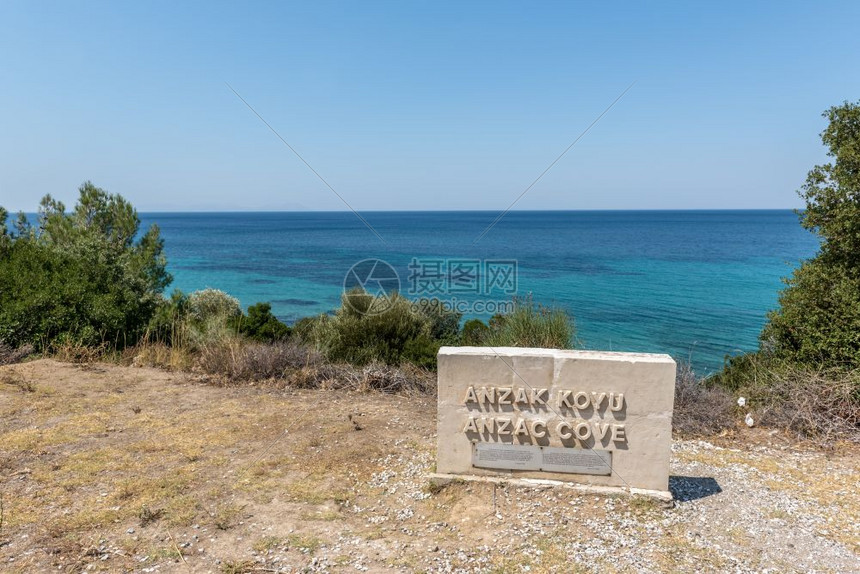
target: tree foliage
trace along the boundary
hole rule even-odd
[[[161,294],[171,280],[163,251],[163,242],[156,224],[139,236],[140,223],[136,210],[125,199],[86,182],[79,189],[79,199],[73,211],[67,213],[64,205],[47,194],[39,204],[37,224],[33,227],[23,213],[19,214],[14,231],[8,230],[6,210],[0,210],[0,339],[15,345],[30,343],[42,349],[63,338],[85,345],[109,344],[115,346],[136,343],[161,300]]]
[[[860,103],[845,103],[825,111],[823,115],[830,122],[820,136],[832,161],[812,169],[799,193],[806,203],[806,209],[799,214],[802,226],[821,237],[820,251],[815,257],[803,263],[786,282],[787,286],[779,296],[779,308],[769,314],[769,321],[762,333],[762,349],[779,358],[802,364],[856,368],[860,365]]]

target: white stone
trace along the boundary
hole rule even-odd
[[[540,479],[667,494],[676,365],[669,355],[515,348],[443,347],[438,354],[438,430],[437,473],[447,475]],[[473,466],[477,443],[510,445],[512,454],[499,459],[529,460],[525,470],[522,462],[512,462],[510,469]],[[593,468],[589,473],[577,473],[578,463],[558,466],[560,448],[600,451],[601,456],[590,460],[608,460],[605,473]],[[555,470],[568,468],[569,472],[534,470],[542,465],[538,447],[546,447],[547,458],[557,462],[545,464]],[[523,456],[518,458],[516,449],[523,449]]]

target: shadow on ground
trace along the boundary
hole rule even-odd
[[[674,499],[678,502],[687,502],[707,497],[722,492],[722,489],[714,478],[708,477],[670,476],[669,481],[669,489],[672,494]]]

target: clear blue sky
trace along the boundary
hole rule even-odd
[[[636,85],[517,205],[524,209],[775,208],[800,206],[795,192],[811,166],[825,158],[817,136],[824,126],[821,111],[844,100],[860,100],[860,2],[504,3],[417,2],[355,3],[24,2],[1,0],[0,17],[0,205],[31,211],[45,192],[73,204],[78,184],[86,180],[127,197],[141,210],[345,209],[343,205],[224,85],[229,81],[356,209],[503,209],[633,81]]]

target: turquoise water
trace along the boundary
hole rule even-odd
[[[416,257],[419,263],[437,260],[516,260],[517,295],[531,294],[537,302],[562,306],[575,317],[579,348],[668,353],[691,362],[700,373],[718,368],[726,355],[754,349],[767,311],[775,306],[781,282],[802,259],[815,254],[817,240],[799,226],[796,215],[789,210],[761,211],[510,212],[478,242],[474,241],[499,213],[495,212],[371,212],[361,214],[386,242],[381,241],[351,212],[243,213],[143,213],[144,224],[158,222],[165,239],[170,269],[175,277],[174,286],[186,292],[207,287],[220,288],[239,298],[244,306],[260,301],[271,301],[275,314],[288,322],[336,308],[349,267],[371,257],[390,263],[400,277],[402,293],[411,287],[409,264]],[[508,296],[496,289],[492,296],[464,293],[441,293],[441,297],[470,303],[476,300],[506,300]],[[487,313],[466,313],[487,319]]]

